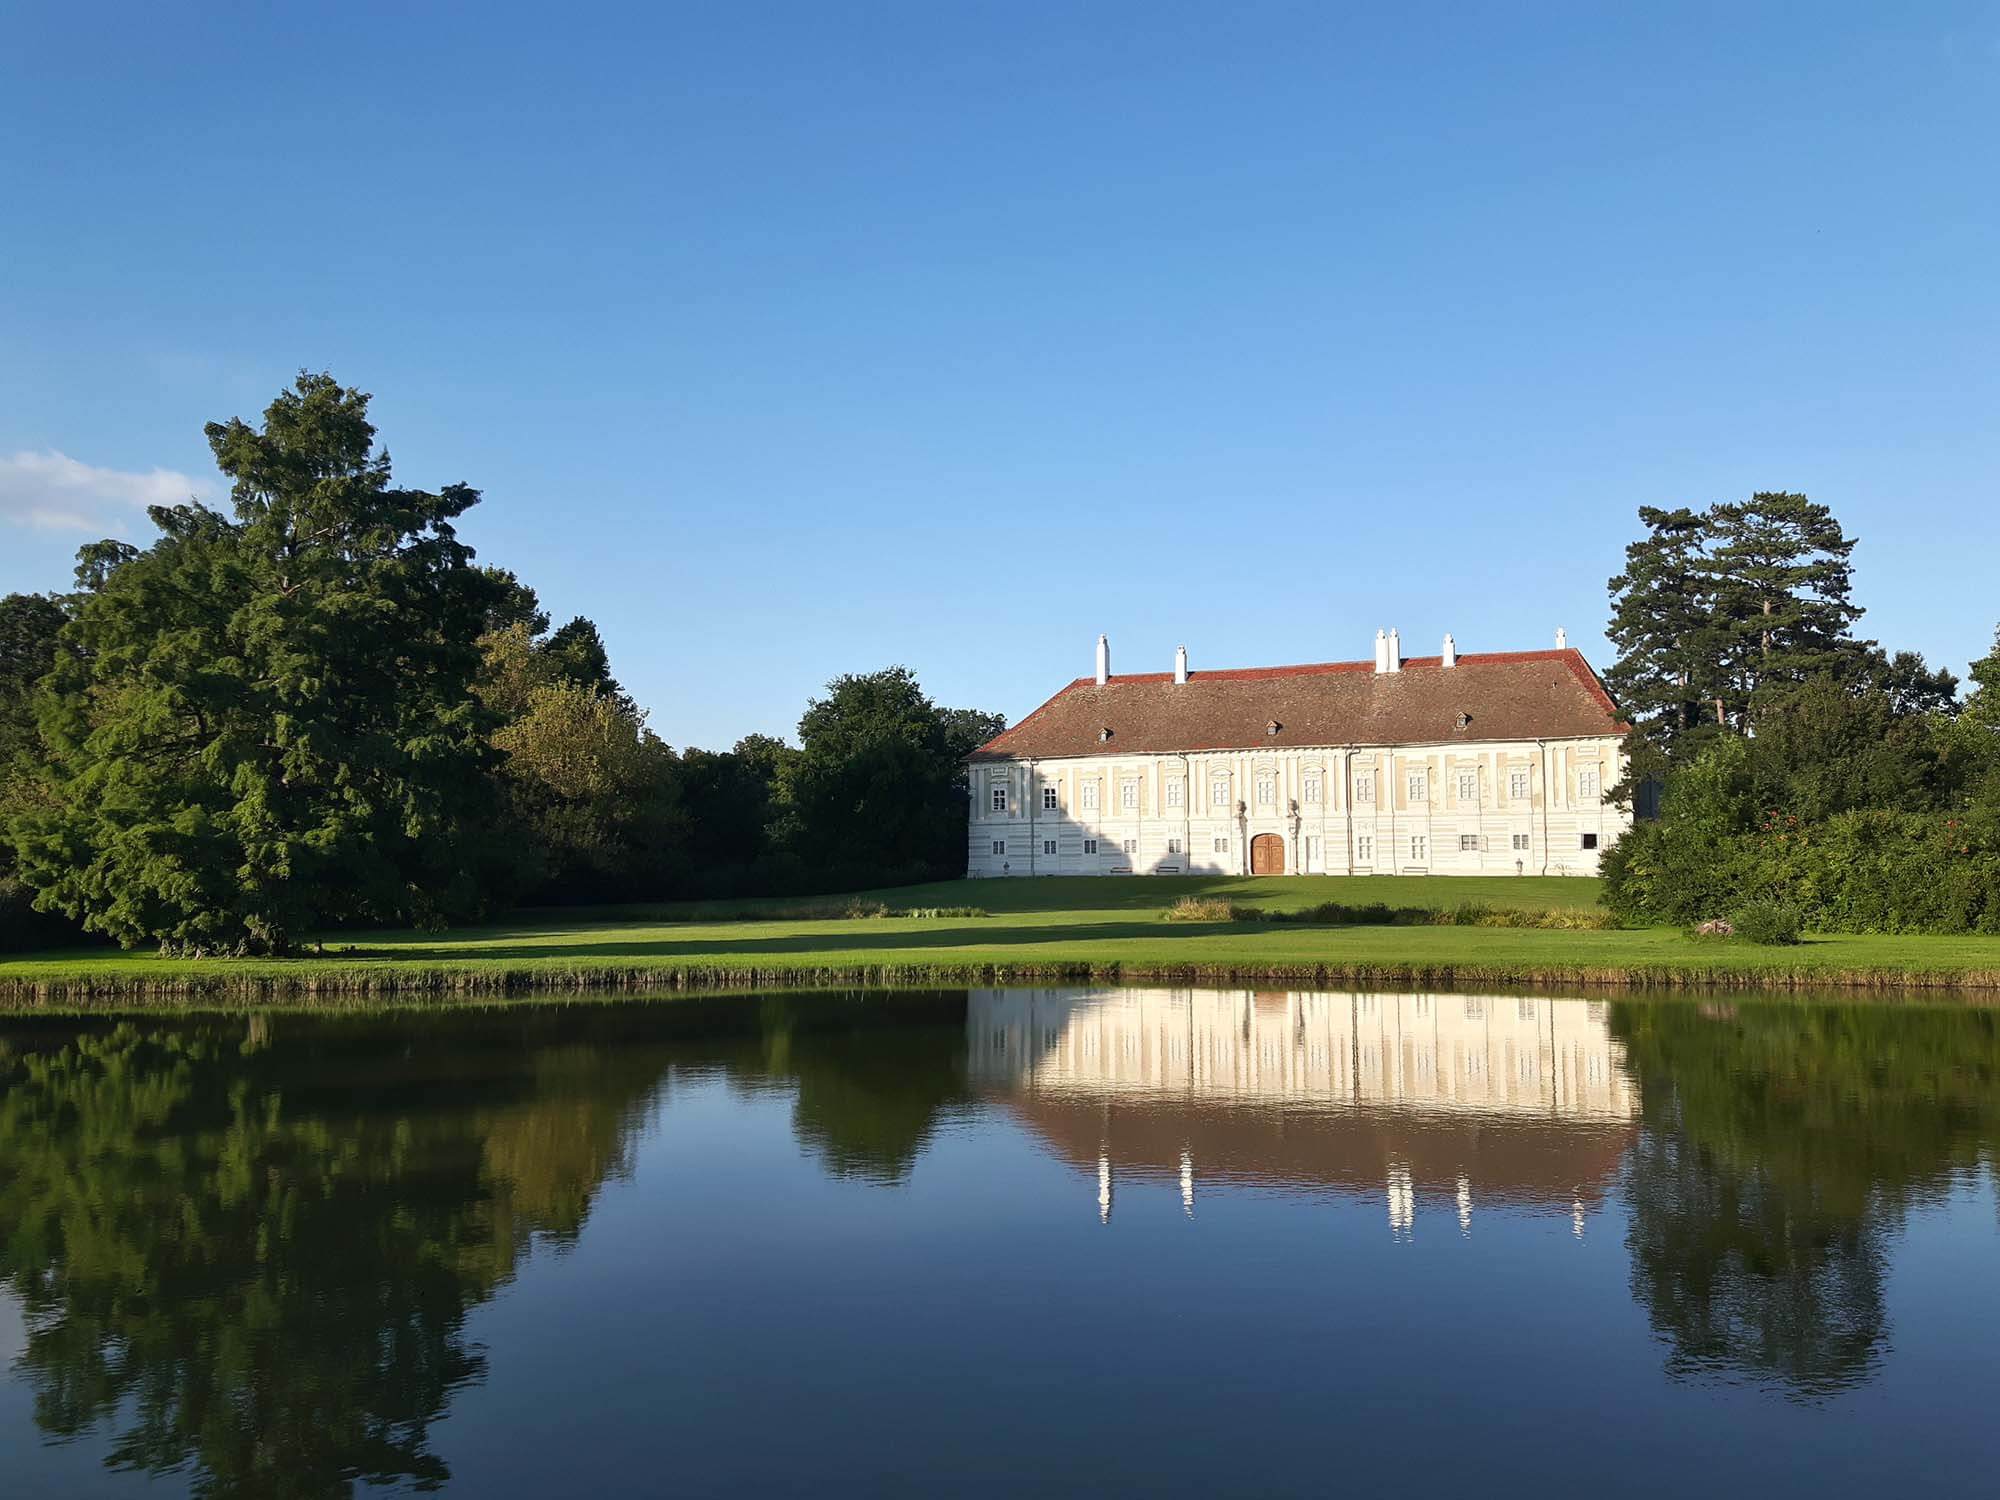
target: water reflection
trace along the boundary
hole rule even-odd
[[[1119,1178],[1176,1180],[1189,1214],[1204,1180],[1380,1196],[1398,1237],[1415,1234],[1420,1207],[1468,1235],[1481,1203],[1547,1209],[1568,1216],[1577,1234],[1606,1197],[1636,1132],[1640,1106],[1604,1003],[1490,996],[1147,989],[974,990],[968,1008],[968,1072],[973,1081],[1032,1128],[1060,1157],[1096,1172],[1100,1215],[1108,1220]]]
[[[1881,1375],[1895,1333],[1890,1284],[1907,1220],[1991,1174],[2000,1108],[2000,1028],[1988,1010],[1234,990],[989,990],[740,998],[386,1014],[0,1021],[0,1286],[24,1317],[3,1382],[28,1390],[43,1438],[89,1444],[111,1469],[184,1474],[204,1494],[345,1493],[357,1482],[434,1489],[453,1477],[435,1442],[437,1421],[504,1362],[535,1362],[536,1349],[469,1333],[475,1314],[544,1250],[560,1256],[589,1237],[608,1183],[641,1197],[704,1187],[701,1149],[677,1157],[673,1188],[647,1176],[643,1142],[674,1124],[684,1097],[735,1102],[697,1115],[721,1177],[772,1174],[767,1206],[788,1253],[867,1278],[866,1252],[782,1201],[801,1181],[728,1149],[756,1111],[773,1121],[797,1171],[850,1205],[846,1228],[892,1222],[928,1248],[896,1262],[894,1295],[947,1305],[994,1339],[952,1279],[1036,1264],[1053,1282],[1138,1246],[1192,1272],[1245,1227],[1243,1204],[1265,1204],[1272,1235],[1316,1236],[1332,1211],[1366,1231],[1378,1279],[1452,1244],[1466,1259],[1445,1275],[1478,1280],[1501,1242],[1611,1256],[1618,1306],[1637,1305],[1661,1347],[1643,1362],[1691,1387],[1747,1382],[1818,1400]],[[879,1323],[843,1326],[837,1300],[815,1306],[827,1348],[887,1368]],[[637,1258],[601,1294],[643,1308],[679,1295]],[[973,1218],[988,1172],[1012,1194],[1005,1219]],[[703,1270],[721,1296],[768,1298],[771,1281],[732,1286],[727,1265]],[[1052,1158],[1067,1167],[1050,1192],[1006,1165]],[[690,1208],[685,1241],[721,1231]],[[1218,1313],[1256,1288],[1218,1285]],[[1313,1288],[1320,1300],[1363,1295],[1338,1282]],[[786,1335],[756,1355],[781,1370]]]

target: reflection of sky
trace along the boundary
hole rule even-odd
[[[1915,1452],[1936,1493],[1970,1492],[1994,1456],[1984,1352],[2000,1333],[2000,1299],[1951,1300],[1899,1279],[1889,1309],[1899,1352],[1868,1387],[1813,1405],[1752,1387],[1668,1379],[1661,1346],[1632,1295],[1627,1206],[1615,1191],[1581,1241],[1563,1216],[1496,1208],[1465,1238],[1447,1204],[1392,1235],[1379,1200],[1221,1183],[1189,1218],[1172,1175],[1121,1187],[1111,1222],[1099,1222],[1094,1188],[999,1100],[944,1126],[898,1186],[831,1177],[796,1141],[784,1097],[733,1091],[718,1079],[678,1085],[638,1149],[632,1179],[607,1185],[580,1243],[560,1256],[539,1255],[512,1289],[473,1314],[467,1333],[492,1350],[490,1380],[458,1397],[437,1436],[462,1493],[488,1496],[617,1489],[649,1464],[687,1493],[825,1488],[832,1493],[1318,1493],[1371,1484],[1486,1497],[1548,1493],[1551,1462],[1562,1476],[1598,1476],[1624,1496],[1685,1496],[1692,1462],[1720,1493],[1872,1497],[1907,1485]],[[1925,1262],[1947,1243],[1995,1249],[1991,1189],[1970,1185],[1912,1219],[1904,1241]]]

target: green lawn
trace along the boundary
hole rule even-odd
[[[522,914],[513,920],[442,934],[392,932],[339,935],[321,955],[291,960],[181,960],[103,950],[31,955],[0,961],[0,995],[27,1002],[504,990],[508,989],[667,988],[684,985],[1156,978],[1317,982],[1776,984],[1933,984],[2000,990],[2000,938],[1829,936],[1789,949],[1694,941],[1673,930],[1567,931],[1425,926],[1331,927],[1256,923],[1168,924],[1161,915],[1182,894],[1220,895],[1239,904],[1296,909],[1332,900],[1348,905],[1582,907],[1595,903],[1595,882],[1579,879],[1195,877],[955,882],[868,893],[895,907],[978,906],[986,917],[725,920],[730,914],[774,903],[713,903]]]

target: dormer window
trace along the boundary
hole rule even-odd
[[[1113,730],[1107,726],[1100,729],[1098,737],[1100,742],[1108,742],[1113,736]]]
[[[1461,711],[1456,717],[1455,723],[1457,728],[1462,731],[1468,728],[1472,721],[1469,713]]]
[[[1266,732],[1267,736],[1274,736],[1278,734],[1282,727],[1279,721],[1272,719],[1267,723]]]

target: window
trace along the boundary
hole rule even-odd
[[[1275,800],[1275,784],[1273,779],[1269,777],[1260,777],[1256,784],[1256,800],[1260,806],[1268,806],[1273,804]]]
[[[1480,837],[1475,834],[1460,834],[1459,839],[1459,848],[1461,852],[1478,852],[1480,848]]]
[[[1053,784],[1043,787],[1042,804],[1044,810],[1053,811],[1058,810],[1058,796],[1057,789]]]
[[[1517,851],[1527,851],[1530,847],[1530,835],[1521,833],[1512,834],[1512,848]]]
[[[1476,772],[1460,772],[1457,782],[1459,800],[1465,802],[1478,801],[1478,778]]]
[[[1365,836],[1356,837],[1356,859],[1362,861],[1372,861],[1373,855],[1373,841],[1372,836]]]
[[[1514,800],[1526,800],[1530,794],[1530,775],[1526,769],[1510,770],[1508,784],[1508,797]]]
[[[1427,772],[1411,772],[1408,777],[1408,798],[1413,803],[1427,800]]]
[[[1045,856],[1054,856],[1057,852],[1057,844],[1055,840],[1044,840],[1042,844],[1042,851]]]
[[[1096,810],[1099,805],[1099,786],[1095,779],[1083,782],[1081,789],[1081,806],[1087,810]]]
[[[1178,780],[1169,780],[1165,787],[1165,805],[1170,808],[1178,808],[1183,805],[1184,789],[1182,782]]]
[[[1006,812],[1008,805],[1008,793],[1005,784],[995,783],[991,789],[991,804],[993,812]]]
[[[1121,787],[1121,808],[1128,810],[1135,810],[1138,805],[1138,783],[1134,781],[1125,781]]]
[[[1229,841],[1227,837],[1215,837],[1212,841],[1214,854],[1227,854],[1229,850]]]
[[[1182,852],[1181,840],[1177,838],[1169,838],[1167,846],[1167,853],[1172,856],[1179,856]]]
[[[993,856],[1004,856],[1006,852],[1006,842],[1003,840],[994,840],[991,847]]]
[[[1305,776],[1303,784],[1303,801],[1308,804],[1317,804],[1321,802],[1321,779],[1317,774]]]
[[[1595,833],[1582,833],[1580,847],[1584,850],[1594,850],[1598,848],[1599,836]]]
[[[1230,784],[1227,777],[1217,777],[1212,781],[1211,796],[1212,805],[1218,807],[1227,807],[1230,799]]]
[[[1588,768],[1579,772],[1578,787],[1580,798],[1594,800],[1599,796],[1599,771],[1595,768]]]
[[[1356,776],[1355,780],[1354,797],[1357,802],[1372,802],[1374,798],[1374,777],[1372,773],[1364,773]]]
[[[1098,840],[1086,838],[1083,842],[1083,852],[1087,855],[1094,855],[1098,853]]]
[[[1123,853],[1127,855],[1135,855],[1138,847],[1137,839],[1127,839],[1123,841],[1122,848]]]
[[[1412,835],[1409,841],[1409,853],[1411,861],[1418,862],[1426,860],[1428,852],[1427,837],[1422,835]]]

